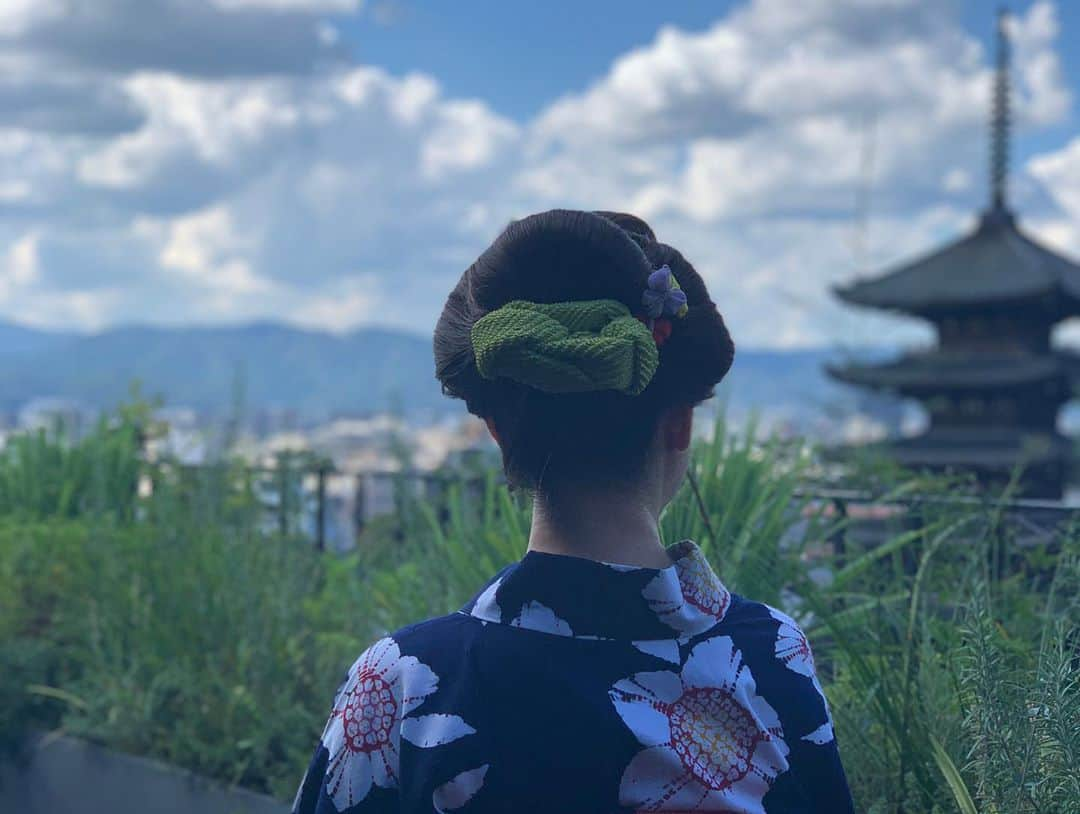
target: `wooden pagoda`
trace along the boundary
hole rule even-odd
[[[1053,325],[1080,312],[1080,266],[1037,243],[1020,229],[1007,200],[1010,119],[1008,42],[1003,17],[999,17],[990,150],[990,202],[973,231],[940,249],[877,277],[835,288],[836,295],[848,303],[912,315],[931,322],[938,338],[932,350],[910,352],[887,364],[830,366],[829,375],[844,382],[919,400],[929,414],[929,427],[922,435],[889,441],[890,451],[900,463],[919,469],[972,471],[984,482],[1002,482],[1021,466],[1025,496],[1058,498],[1062,492],[1071,445],[1056,429],[1057,414],[1071,396],[1077,357],[1050,344]]]

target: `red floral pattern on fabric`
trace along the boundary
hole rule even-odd
[[[794,669],[793,665],[808,664],[813,670],[813,658],[806,635],[799,629],[796,635],[778,638],[776,653],[777,657],[790,669]]]
[[[370,670],[364,670],[358,674],[355,685],[349,693],[339,713],[345,733],[345,747],[354,752],[372,752],[388,743],[397,717],[398,704],[393,697],[390,686],[381,676]]]
[[[769,737],[768,733],[761,732],[749,712],[740,706],[732,695],[719,688],[694,688],[685,692],[667,711],[671,729],[671,743],[687,771],[709,788],[720,791],[744,777],[750,769],[752,756],[758,742]]]
[[[438,675],[415,657],[402,655],[394,638],[384,638],[364,652],[350,670],[347,680],[339,692],[330,719],[322,736],[322,744],[329,753],[325,781],[326,792],[339,811],[351,808],[366,798],[372,787],[393,788],[398,786],[401,743],[403,739],[422,749],[443,744],[475,732],[460,716],[439,713],[424,715],[411,715],[438,688]]]
[[[680,559],[676,564],[685,600],[700,611],[713,617],[718,621],[723,618],[730,604],[731,595],[720,581],[703,556],[688,555]]]
[[[652,611],[681,638],[704,633],[722,621],[730,606],[732,596],[719,579],[698,547],[691,542],[685,541],[669,548],[674,568],[661,570],[645,587],[642,593]]]
[[[679,673],[664,671],[640,673],[615,683],[609,693],[617,712],[643,746],[624,771],[620,787],[620,803],[640,811],[713,810],[763,811],[762,801],[776,776],[787,769],[788,749],[776,710],[756,693],[755,681],[729,637],[717,636],[696,645]]]

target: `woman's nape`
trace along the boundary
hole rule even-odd
[[[576,483],[571,488],[546,488],[541,481],[534,495],[529,550],[639,567],[662,568],[672,564],[657,529],[660,513],[677,491],[687,471],[694,410],[691,406],[673,406],[663,411],[657,422],[641,476],[631,483],[609,482],[588,484]],[[498,431],[488,422],[497,443]]]

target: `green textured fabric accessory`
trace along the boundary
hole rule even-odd
[[[480,318],[472,327],[471,336],[478,372],[486,379],[507,378],[548,393],[566,393],[611,390],[634,396],[642,392],[651,380],[659,363],[658,349],[649,328],[633,315],[627,306],[615,299],[552,303],[537,303],[521,300],[512,301]]]

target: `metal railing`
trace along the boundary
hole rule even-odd
[[[270,518],[269,525],[282,535],[299,532],[310,538],[317,549],[324,550],[332,536],[337,547],[350,547],[371,520],[397,511],[405,498],[438,499],[452,486],[483,483],[487,476],[448,471],[396,470],[389,469],[344,472],[327,462],[289,463],[283,466],[248,465],[235,470],[247,478],[262,511]],[[1050,543],[1071,523],[1080,521],[1080,506],[1039,499],[994,499],[973,495],[913,494],[893,495],[865,490],[809,486],[795,492],[796,498],[837,519],[830,540],[838,552],[845,547],[850,530],[857,527],[867,543],[899,524],[911,529],[924,521],[926,511],[956,509],[1001,518],[1022,546]],[[173,467],[193,474],[221,471],[221,467],[177,464]]]
[[[267,519],[267,526],[283,536],[298,533],[311,539],[317,550],[326,550],[330,537],[334,536],[339,547],[351,547],[357,537],[373,519],[395,512],[406,497],[435,499],[453,485],[479,483],[486,480],[485,476],[442,471],[380,469],[346,472],[327,462],[293,462],[281,466],[157,463],[149,477],[148,493],[153,491],[155,480],[168,472],[175,472],[192,481],[225,474],[238,479],[255,497],[258,507]]]

